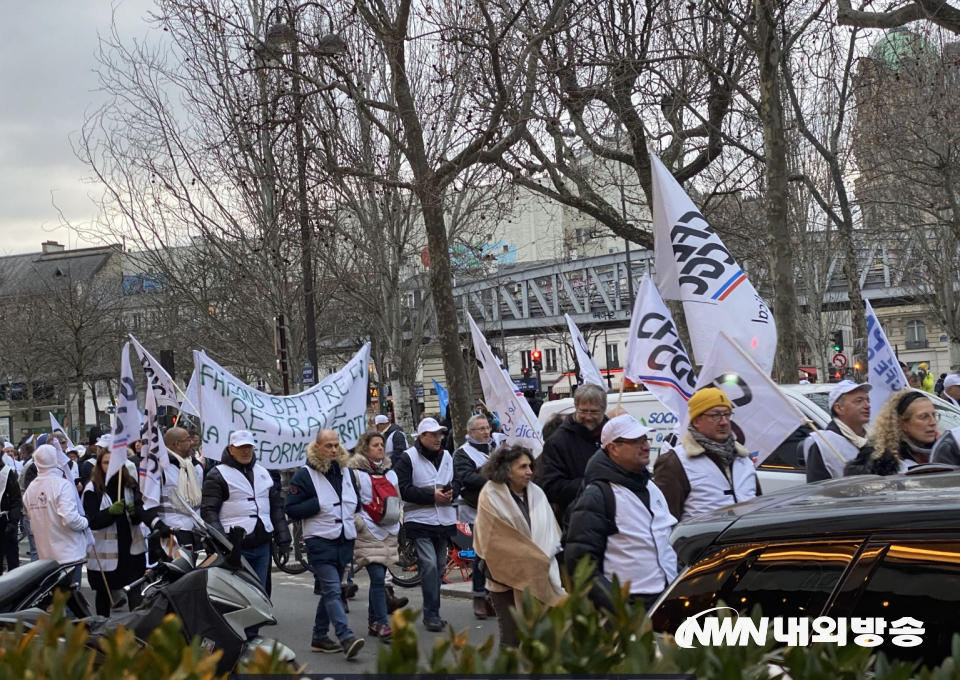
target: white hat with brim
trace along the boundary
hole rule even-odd
[[[601,445],[604,447],[618,439],[638,439],[653,432],[653,428],[647,427],[628,414],[623,414],[609,420],[604,426],[601,433]]]
[[[427,433],[446,432],[447,428],[442,426],[433,418],[425,418],[419,422],[417,432],[417,436]]]
[[[387,424],[390,422],[389,418],[385,415],[376,415],[374,422],[377,425],[383,424]]]
[[[943,384],[944,389],[955,386],[960,386],[960,375],[955,374],[951,374],[946,377]]]
[[[100,437],[96,442],[96,446],[102,448],[111,448],[112,444],[112,434],[105,434]]]
[[[234,431],[230,436],[229,444],[236,447],[249,446],[254,446],[256,443],[252,432],[246,430]]]
[[[828,401],[828,407],[831,411],[836,402],[844,395],[856,390],[861,389],[868,393],[872,390],[872,386],[868,383],[859,383],[849,380],[843,380],[835,385],[830,391]]]

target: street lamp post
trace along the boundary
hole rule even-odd
[[[316,7],[325,12],[332,21],[328,11],[318,3],[309,2],[286,8],[287,22],[270,23],[273,15],[280,7],[275,8],[268,15],[265,23],[269,26],[266,37],[267,47],[290,51],[292,59],[292,91],[294,98],[295,140],[297,164],[298,214],[302,251],[301,259],[305,310],[305,334],[308,361],[313,368],[314,376],[319,376],[312,253],[312,229],[310,225],[306,175],[307,161],[303,120],[303,104],[304,96],[300,74],[300,40],[297,28],[300,11],[309,7]],[[332,56],[346,52],[346,43],[341,37],[331,32],[321,37],[316,45],[311,46],[311,52],[320,56]]]

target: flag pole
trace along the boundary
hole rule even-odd
[[[617,404],[617,410],[621,409],[623,395],[624,393],[624,389],[626,378],[625,373],[621,378],[621,384],[619,390]]]

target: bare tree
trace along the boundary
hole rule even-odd
[[[960,34],[960,10],[945,0],[906,0],[902,2],[894,2],[886,11],[868,11],[861,9],[854,9],[850,0],[838,0],[837,23],[843,25],[864,28],[896,28],[916,22],[927,21],[956,34]]]

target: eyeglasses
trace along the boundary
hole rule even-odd
[[[479,428],[469,428],[468,431],[473,432],[490,432],[492,428],[488,427],[481,427]]]
[[[648,444],[649,440],[647,436],[643,436],[637,439],[629,439],[619,438],[615,440],[614,439],[615,443],[624,444],[628,444],[642,446]]]
[[[723,420],[730,421],[732,418],[732,412],[727,411],[727,412],[714,413],[710,413],[702,414],[702,418],[703,417],[708,419],[714,423],[718,423]]]
[[[932,413],[924,413],[915,415],[910,419],[914,419],[922,423],[939,422],[941,413],[936,411]]]
[[[588,410],[577,408],[576,411],[584,415],[601,416],[604,412],[601,410]]]

